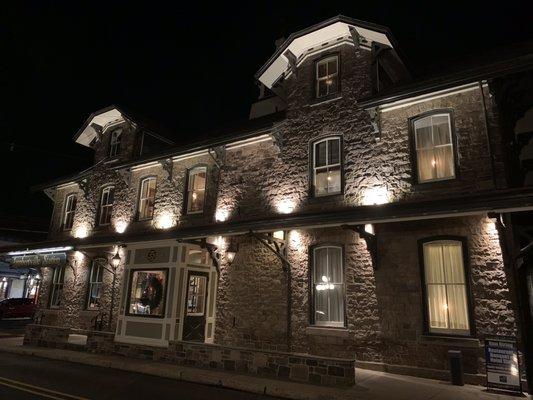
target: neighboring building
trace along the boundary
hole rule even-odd
[[[517,298],[515,251],[519,243],[512,232],[512,214],[533,210],[533,190],[515,181],[508,140],[510,123],[503,110],[511,103],[497,103],[502,85],[510,75],[532,71],[533,59],[528,56],[423,81],[411,80],[388,29],[340,16],[290,35],[257,74],[262,96],[252,107],[250,120],[207,141],[173,148],[164,137],[148,132],[136,118],[116,106],[92,114],[73,139],[95,150],[94,166],[85,172],[40,186],[55,203],[48,241],[27,246],[27,256],[42,252],[35,262],[46,262],[40,299],[43,326],[34,326],[27,332],[26,343],[67,343],[67,330],[55,330],[50,326],[86,329],[91,351],[112,352],[270,376],[333,385],[352,384],[354,366],[436,378],[448,377],[448,350],[461,350],[467,382],[484,382],[484,339],[495,335],[514,336],[529,357]],[[112,335],[90,333],[97,317],[110,319]],[[233,350],[224,353],[219,347],[189,343],[214,343]]]
[[[37,298],[38,296],[40,281],[40,275],[38,270],[34,268],[14,267],[8,262],[4,261],[2,256],[0,259],[0,300],[8,298]],[[19,244],[39,242],[46,239],[47,233],[47,226],[45,222],[35,218],[14,217],[0,216],[0,246],[2,247]]]

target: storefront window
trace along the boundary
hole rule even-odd
[[[128,310],[128,315],[133,315],[155,317],[161,317],[164,315],[167,278],[167,270],[136,270],[131,272],[130,296]]]

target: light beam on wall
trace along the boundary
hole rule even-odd
[[[390,202],[390,196],[389,192],[386,187],[382,186],[377,186],[365,189],[363,193],[362,200],[362,205],[378,205],[388,203]]]
[[[222,209],[217,209],[215,215],[215,220],[218,222],[223,222],[227,220],[229,215],[229,214],[228,210]]]
[[[77,227],[75,229],[73,234],[75,238],[83,239],[89,236],[89,232],[90,230],[88,226],[84,224],[85,225],[80,225]]]
[[[167,229],[172,228],[175,224],[175,222],[172,214],[168,212],[164,212],[157,217],[155,224],[156,228],[163,229]]]
[[[117,221],[115,225],[115,231],[118,233],[124,233],[128,226],[128,222],[126,221]]]

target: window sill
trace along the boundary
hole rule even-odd
[[[308,204],[313,204],[329,202],[336,202],[343,201],[344,199],[344,193],[340,193],[336,194],[319,196],[315,196],[311,194],[308,198]]]
[[[477,348],[481,346],[479,339],[475,338],[467,337],[460,337],[432,335],[420,335],[419,338],[419,343],[438,345],[447,346],[451,346],[469,348]]]
[[[335,94],[330,96],[326,96],[322,98],[318,99],[314,99],[309,105],[309,107],[315,107],[326,104],[342,99],[342,94],[337,93]]]
[[[59,312],[59,308],[57,307],[52,307],[54,308],[43,309],[43,314],[52,315],[57,315]]]
[[[348,329],[344,328],[331,327],[313,326],[308,326],[306,330],[307,335],[314,336],[323,336],[340,337],[345,338],[349,337],[349,333]]]

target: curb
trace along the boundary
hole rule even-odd
[[[296,400],[315,400],[354,399],[353,392],[346,390],[346,393],[335,393],[337,389],[321,387],[283,381],[278,382],[261,378],[251,377],[244,375],[234,375],[223,372],[173,366],[169,363],[167,368],[163,369],[158,365],[140,360],[133,364],[126,359],[106,360],[83,356],[88,353],[82,353],[78,356],[74,354],[61,354],[61,352],[51,352],[31,347],[0,347],[0,352],[25,355],[86,365],[138,373],[193,383],[242,391],[257,394]]]

